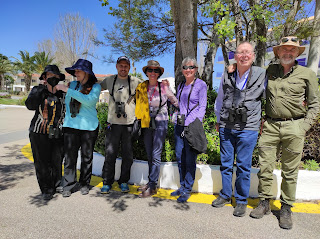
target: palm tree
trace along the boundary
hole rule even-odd
[[[34,58],[35,62],[35,72],[39,73],[40,75],[44,70],[45,66],[52,64],[54,58],[50,58],[48,53],[47,55],[43,50],[42,52],[35,52]]]
[[[13,73],[14,71],[14,67],[12,63],[8,58],[9,57],[3,56],[5,55],[0,54],[0,90],[3,89],[4,89],[5,85],[4,81],[4,77],[5,73]]]
[[[21,51],[20,49],[19,54],[21,58],[21,62],[19,59],[15,58],[16,60],[14,63],[18,70],[22,71],[25,75],[25,82],[26,90],[27,92],[31,89],[30,88],[32,77],[32,75],[35,70],[35,62],[34,64],[35,57],[30,55],[28,51]]]

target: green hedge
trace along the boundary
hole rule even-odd
[[[208,141],[208,147],[207,154],[202,154],[198,155],[198,163],[211,164],[220,164],[220,157],[219,138],[218,134],[215,129],[216,118],[214,114],[214,102],[216,98],[217,94],[215,91],[209,91],[208,94],[208,102],[205,119],[204,120],[204,126],[206,134]],[[99,134],[95,146],[95,151],[96,151],[104,155],[104,144],[105,134],[104,130],[106,126],[108,110],[108,105],[105,103],[100,103],[97,105],[98,117],[100,124]],[[161,159],[164,162],[170,162],[175,161],[175,154],[174,131],[174,126],[170,121],[168,124],[168,129],[162,154]],[[142,136],[141,138],[133,143],[133,150],[134,158],[142,160],[147,160],[147,157]],[[119,156],[122,154],[119,152]]]
[[[198,163],[217,165],[221,165],[220,156],[220,147],[219,136],[215,129],[216,119],[214,112],[214,104],[217,94],[215,90],[211,91],[208,91],[208,100],[205,118],[204,121],[204,126],[208,142],[208,147],[207,154],[202,154],[198,155]],[[307,133],[303,152],[302,161],[310,160],[314,160],[320,163],[320,115],[316,123]],[[96,142],[95,149],[98,152],[104,155],[104,144],[105,134],[104,130],[106,126],[108,110],[108,105],[105,103],[101,103],[97,105],[98,116],[100,123],[100,128],[98,138]],[[174,127],[173,124],[169,121],[167,134],[161,158],[163,162],[168,162],[175,161]],[[139,140],[133,143],[134,157],[141,160],[147,160],[143,139],[141,137]],[[258,150],[256,146],[253,153],[252,165],[255,167],[258,166]]]

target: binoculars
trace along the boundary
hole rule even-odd
[[[241,122],[246,123],[247,121],[247,108],[245,107],[242,107],[238,108],[233,108],[229,109],[229,115],[228,119],[230,122],[234,122],[236,119],[240,119]]]
[[[125,103],[123,102],[115,102],[116,111],[115,113],[117,114],[117,118],[120,118],[121,116],[122,115],[125,119],[127,116],[127,114],[125,112]]]

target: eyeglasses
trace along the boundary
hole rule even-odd
[[[197,68],[196,66],[184,66],[182,67],[184,70],[191,69],[191,70]]]
[[[151,73],[152,72],[156,73],[160,73],[160,70],[158,69],[152,69],[148,68],[147,71],[147,72]]]
[[[294,37],[285,37],[281,39],[281,42],[284,43],[289,42],[287,41],[298,42],[299,41],[298,38]]]
[[[249,56],[253,54],[253,52],[249,52],[248,51],[244,52],[236,52],[237,55],[242,56]]]

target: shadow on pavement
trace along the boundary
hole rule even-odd
[[[34,196],[29,196],[30,200],[29,201],[31,205],[35,205],[37,207],[47,206],[49,203],[50,202],[57,200],[58,196],[56,193],[51,200],[44,200],[42,199],[42,195],[40,194],[38,194]]]
[[[25,177],[34,175],[34,168],[33,164],[29,162],[25,162],[17,164],[17,162],[21,162],[20,159],[25,159],[25,157],[21,154],[21,150],[22,146],[20,145],[14,145],[10,146],[7,146],[3,148],[8,152],[3,155],[0,156],[0,162],[1,160],[0,169],[0,190],[5,190],[9,188],[14,187],[18,182],[18,180],[22,179]],[[17,161],[14,160],[17,159]]]

